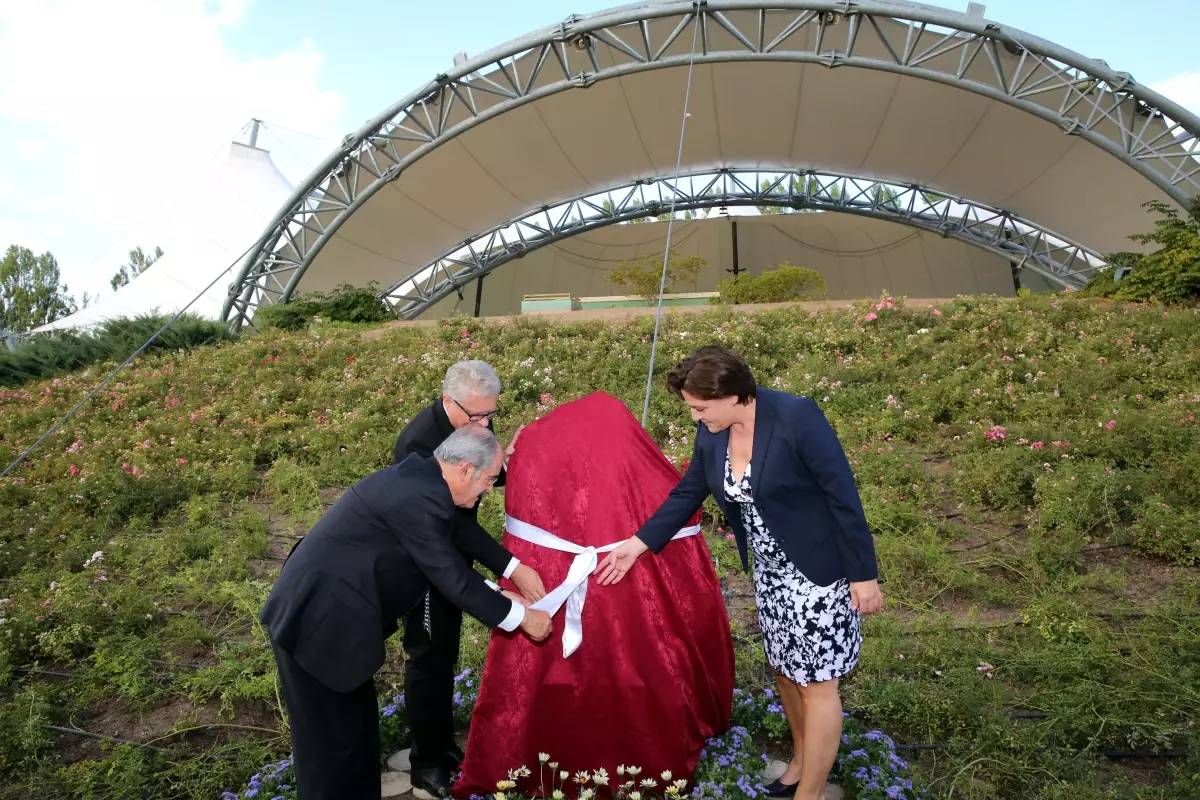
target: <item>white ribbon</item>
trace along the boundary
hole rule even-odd
[[[538,527],[506,515],[506,530],[515,537],[548,548],[576,554],[564,581],[540,600],[529,607],[534,609],[544,611],[553,617],[565,603],[566,607],[565,627],[563,633],[563,656],[568,658],[582,644],[582,613],[586,597],[588,578],[595,570],[598,564],[598,554],[612,551],[628,540],[620,541],[600,547],[584,547],[562,539]],[[699,524],[680,530],[672,539],[678,539],[698,534],[701,529]]]

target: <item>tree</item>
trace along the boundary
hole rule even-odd
[[[1159,245],[1158,249],[1148,253],[1121,252],[1112,254],[1108,260],[1110,267],[1096,274],[1083,292],[1088,295],[1112,297],[1135,301],[1154,300],[1169,303],[1196,301],[1200,298],[1200,200],[1196,200],[1186,217],[1175,208],[1159,201],[1150,201],[1144,206],[1162,216],[1155,223],[1155,229],[1148,233],[1131,235],[1130,239],[1141,244]],[[1114,269],[1131,270],[1119,281],[1114,281]]]
[[[638,258],[621,262],[609,271],[608,280],[617,286],[629,289],[634,295],[645,298],[649,303],[658,297],[663,268],[662,256],[647,255]],[[672,248],[667,261],[667,276],[664,293],[670,293],[676,282],[693,280],[707,262],[697,255],[680,258]]]
[[[73,313],[76,309],[75,301],[70,296],[66,285],[60,283],[60,273],[56,259],[49,251],[37,256],[27,248],[11,244],[0,262],[0,327],[17,332],[27,331]]]
[[[786,209],[781,206],[755,206],[760,215],[777,215],[786,213]],[[760,183],[759,192],[766,192],[771,188],[772,182],[768,179],[764,178]]]
[[[821,200],[826,200],[835,203],[841,199],[843,193],[840,179],[824,184],[815,176],[810,176],[808,183],[808,190],[810,195]]]
[[[128,283],[155,263],[163,254],[161,247],[156,247],[153,256],[147,256],[140,246],[129,251],[129,263],[121,266],[117,273],[111,278],[110,283],[114,291]]]
[[[766,271],[755,277],[744,273],[721,280],[716,286],[721,298],[709,302],[734,304],[747,303],[768,303],[825,299],[828,295],[826,282],[818,271],[781,262],[775,269]]]
[[[876,190],[876,201],[879,206],[897,208],[898,204],[899,195],[897,191],[891,187],[883,185],[877,185]]]

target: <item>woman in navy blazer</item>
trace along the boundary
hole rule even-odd
[[[718,345],[696,349],[668,375],[668,389],[686,401],[698,426],[691,462],[681,482],[633,538],[612,552],[599,568],[601,585],[617,583],[645,550],[660,551],[712,494],[732,526],[744,568],[749,569],[748,551],[754,554],[755,595],[767,658],[773,669],[793,738],[794,753],[786,772],[766,789],[769,797],[819,800],[838,751],[843,717],[837,682],[855,667],[861,645],[860,616],[882,609],[873,542],[849,464],[838,438],[814,400],[757,386],[748,365],[740,356]]]

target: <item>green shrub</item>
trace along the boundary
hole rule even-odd
[[[1159,245],[1158,249],[1148,253],[1120,252],[1109,257],[1111,267],[1095,274],[1083,292],[1087,295],[1139,301],[1154,300],[1169,303],[1191,302],[1200,299],[1200,199],[1197,199],[1186,216],[1181,216],[1177,209],[1160,201],[1149,201],[1143,206],[1161,215],[1152,232],[1130,236],[1131,240],[1144,245]],[[1114,281],[1114,269],[1131,269],[1120,281]]]
[[[254,319],[254,324],[262,330],[273,330],[296,331],[305,329],[319,310],[319,306],[315,303],[303,301],[295,301],[287,304],[266,306],[259,309]]]
[[[1200,512],[1193,508],[1175,508],[1163,502],[1161,496],[1148,499],[1140,508],[1133,527],[1134,545],[1140,550],[1169,558],[1177,563],[1190,564],[1200,564]]]
[[[828,295],[826,282],[818,271],[793,265],[783,262],[776,268],[755,276],[740,274],[720,281],[717,286],[721,302],[729,304],[754,303],[768,303],[825,299]]]
[[[333,322],[356,323],[371,323],[387,321],[396,317],[391,309],[379,296],[378,285],[373,282],[359,287],[343,284],[330,293],[312,292],[297,296],[286,304],[265,306],[258,311],[254,319],[255,325],[264,330],[274,329],[292,331],[305,329],[316,316]]]
[[[608,280],[616,286],[627,289],[637,296],[644,298],[649,302],[657,298],[660,288],[666,293],[671,293],[676,283],[692,281],[707,263],[697,255],[681,257],[672,249],[667,262],[665,284],[663,284],[663,259],[656,255],[648,255],[621,262],[608,272]]]
[[[171,317],[143,315],[135,318],[124,318],[107,321],[94,330],[84,333],[65,331],[36,334],[13,350],[0,350],[0,385],[15,386],[34,380],[44,379],[104,361],[122,361],[138,349],[168,321]],[[145,353],[185,350],[232,339],[226,324],[185,314],[164,331],[146,348]]]

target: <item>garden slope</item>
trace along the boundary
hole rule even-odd
[[[890,302],[817,312],[794,307],[743,314],[724,309],[665,317],[657,360],[662,372],[698,344],[719,341],[746,355],[761,383],[814,397],[834,424],[851,458],[877,542],[888,612],[869,621],[862,665],[845,689],[854,712],[904,741],[948,745],[917,765],[935,796],[1195,796],[1191,762],[1104,760],[1100,751],[1185,749],[1200,717],[1199,543],[1200,519],[1200,316],[1194,311],[1041,296],[1016,300],[964,299],[908,310]],[[640,413],[654,319],[580,323],[519,317],[501,324],[452,319],[434,326],[392,328],[367,341],[359,328],[324,326],[139,360],[0,484],[0,664],[5,702],[0,710],[0,783],[12,797],[214,797],[287,748],[270,652],[255,618],[280,560],[342,487],[390,461],[391,445],[403,424],[439,393],[445,367],[463,357],[495,364],[506,386],[496,427],[501,436],[560,402],[597,389],[613,393]],[[99,368],[0,393],[0,436],[15,457],[107,373]],[[712,519],[707,534],[730,596],[742,688],[764,683],[750,594],[720,520]],[[665,394],[659,379],[651,399],[650,432],[676,462],[689,455],[693,427],[682,404]],[[108,753],[99,741],[46,727],[81,730],[151,744],[164,752],[126,745]],[[487,636],[474,624],[464,631],[464,661],[478,666]],[[498,534],[503,499],[491,496],[482,516]],[[395,643],[382,684],[399,682]]]

